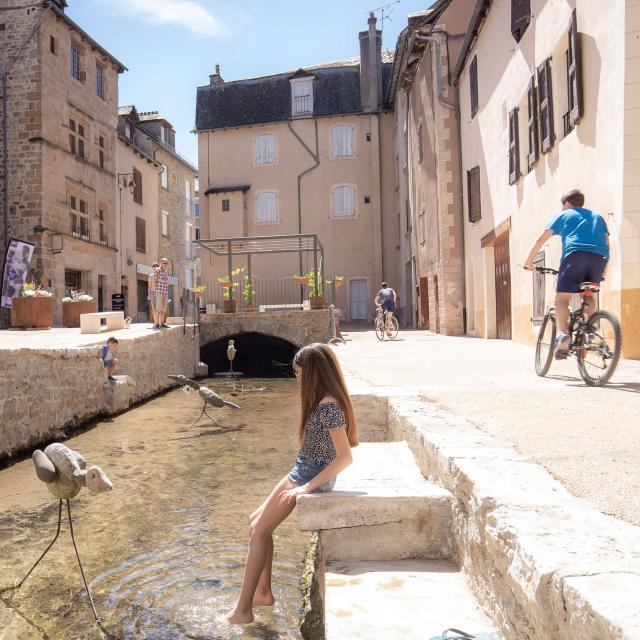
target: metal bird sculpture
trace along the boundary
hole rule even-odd
[[[233,361],[236,355],[237,351],[234,345],[234,340],[230,339],[228,344],[227,353],[227,357],[229,361],[230,366],[229,373],[232,374],[233,372]]]
[[[70,534],[84,583],[95,619],[102,628],[85,575],[75,539],[69,500],[74,497],[85,487],[93,494],[112,490],[112,483],[103,471],[97,466],[92,466],[86,469],[86,461],[82,455],[60,443],[55,443],[46,447],[44,451],[36,450],[32,456],[37,477],[46,484],[48,490],[59,499],[59,506],[57,531],[54,538],[25,576],[14,588],[18,588],[22,585],[51,548],[58,538],[60,533],[62,517],[62,501],[66,500]]]
[[[168,377],[178,381],[182,384],[197,390],[199,394],[204,401],[204,404],[201,412],[197,419],[188,427],[182,430],[189,431],[205,414],[215,424],[219,426],[216,420],[206,412],[208,404],[219,409],[225,407],[236,409],[241,409],[237,404],[225,400],[219,395],[208,387],[201,385],[197,382],[182,375],[169,375]]]

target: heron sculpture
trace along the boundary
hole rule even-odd
[[[228,344],[227,353],[227,357],[229,361],[230,366],[229,371],[229,375],[232,376],[233,374],[233,361],[236,355],[237,351],[234,345],[234,340],[230,339]]]
[[[32,456],[38,479],[45,483],[49,491],[59,500],[58,521],[57,531],[54,538],[24,577],[14,588],[19,588],[24,583],[57,540],[60,534],[62,517],[62,502],[66,502],[70,534],[84,584],[95,619],[100,624],[90,589],[87,582],[75,539],[69,500],[77,495],[84,486],[91,493],[98,493],[112,490],[112,483],[103,471],[97,466],[92,466],[86,469],[86,461],[82,455],[60,443],[53,443],[45,448],[44,452],[40,450],[35,451]]]
[[[183,430],[188,431],[205,415],[215,424],[220,426],[214,418],[207,413],[207,404],[217,408],[229,407],[227,408],[241,409],[237,404],[225,400],[219,395],[208,387],[201,385],[197,382],[182,375],[169,375],[168,377],[177,381],[184,385],[197,390],[199,394],[204,401],[203,407],[201,412],[197,419],[188,427]]]

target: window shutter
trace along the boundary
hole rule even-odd
[[[481,219],[481,205],[480,182],[480,177],[479,166],[477,166],[467,172],[468,210],[468,215],[470,223],[474,223]]]
[[[356,204],[356,191],[354,187],[347,185],[338,186],[332,187],[331,193],[332,205],[332,213],[334,217],[351,217],[355,216]]]
[[[146,252],[146,235],[145,220],[137,217],[136,220],[136,247],[137,251],[142,252]]]
[[[517,182],[520,176],[519,155],[519,140],[518,117],[519,112],[518,108],[514,108],[509,115],[509,184],[513,184]]]
[[[353,128],[349,125],[339,125],[331,129],[332,151],[332,157],[349,157],[353,155]]]
[[[142,179],[141,172],[134,168],[133,169],[133,178],[135,186],[134,185],[133,197],[134,201],[142,205],[143,200],[142,191]]]
[[[257,195],[256,200],[256,218],[257,222],[277,222],[278,214],[277,192],[262,192]]]
[[[579,121],[582,114],[582,92],[581,63],[580,44],[579,35],[577,31],[577,14],[575,8],[572,13],[571,21],[568,33],[568,50],[567,54],[568,74],[568,90],[569,122],[572,128]]]
[[[533,168],[539,156],[538,121],[538,112],[537,93],[534,79],[532,76],[528,89],[528,138],[529,142],[528,161],[528,172]]]
[[[255,140],[256,152],[255,160],[256,164],[272,164],[276,162],[276,142],[274,134],[262,134],[264,135],[257,136]]]
[[[472,119],[476,114],[478,110],[479,106],[478,101],[478,84],[477,61],[477,56],[474,56],[470,66],[470,90],[471,112]]]
[[[548,59],[537,68],[538,90],[538,108],[541,148],[542,153],[549,151],[553,145],[554,139],[553,107],[550,59]]]
[[[531,13],[530,4],[530,0],[511,0],[511,31],[514,38],[517,42],[519,42],[530,21]]]

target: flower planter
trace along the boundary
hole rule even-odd
[[[313,309],[323,309],[324,303],[324,297],[322,296],[311,296],[309,297],[310,303],[310,308]]]
[[[343,279],[337,279],[336,277],[335,282],[335,287],[338,288],[342,285],[343,281]]]
[[[219,280],[218,283],[221,288],[227,288],[235,286],[233,281]]]
[[[237,304],[237,300],[233,299],[234,300],[224,300],[223,303],[223,312],[226,313],[236,313]]]
[[[256,312],[257,310],[257,305],[256,305],[252,303],[245,303],[244,307],[244,311],[247,312]]]
[[[308,285],[309,283],[309,278],[299,277],[294,277],[293,279],[295,284],[298,285]]]
[[[38,297],[17,297],[12,299],[12,303],[10,323],[12,328],[28,328],[49,329],[53,324],[54,297],[36,296]]]
[[[63,318],[63,327],[80,327],[80,315],[86,313],[93,313],[97,312],[97,301],[77,301],[75,302],[65,302],[62,304]]]

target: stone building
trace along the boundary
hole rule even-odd
[[[171,124],[156,111],[138,113],[139,125],[154,141],[154,159],[161,164],[162,172],[159,179],[159,226],[160,230],[159,247],[160,255],[169,259],[169,273],[176,279],[169,292],[170,304],[169,315],[178,315],[182,312],[180,300],[184,289],[189,289],[195,285],[195,257],[193,241],[195,237],[195,178],[198,170],[177,152],[175,144],[175,132]]]
[[[407,27],[398,38],[388,98],[395,110],[395,173],[397,185],[395,207],[400,237],[399,264],[399,290],[404,293],[404,302],[418,327],[449,335],[464,334],[464,298],[462,198],[459,139],[459,108],[457,91],[450,83],[450,67],[457,59],[471,14],[472,3],[465,1],[439,0],[428,10],[409,16]]]
[[[201,237],[266,236],[316,232],[325,249],[325,273],[343,275],[345,284],[337,290],[337,304],[349,319],[366,320],[372,317],[374,296],[383,277],[394,283],[396,279],[397,226],[394,218],[393,115],[385,99],[391,65],[389,56],[381,53],[381,34],[372,15],[367,30],[359,34],[361,57],[264,77],[225,82],[218,67],[207,85],[197,89],[196,124],[199,148]],[[259,277],[286,279],[314,268],[308,257],[295,254],[256,257],[252,267]],[[206,297],[209,302],[217,277],[227,272],[227,258],[202,255],[202,282],[207,288]]]
[[[0,66],[2,70],[3,115],[2,127],[4,135],[0,137],[0,244],[4,248],[8,238],[13,237],[34,243],[36,248],[31,265],[33,277],[52,290],[57,300],[55,318],[58,323],[61,317],[61,299],[69,287],[80,288],[96,297],[100,308],[110,308],[110,295],[117,290],[118,276],[116,230],[116,197],[115,182],[118,75],[126,68],[66,15],[64,0],[38,4],[27,0],[14,0],[11,7],[0,12]]]
[[[640,85],[638,81],[640,20],[637,0],[603,3],[597,0],[503,2],[477,1],[459,59],[452,70],[452,82],[459,87],[465,216],[466,288],[469,334],[533,343],[547,302],[553,298],[554,279],[525,272],[522,267],[528,253],[550,218],[560,210],[560,195],[576,187],[586,194],[586,206],[603,214],[610,232],[611,257],[599,304],[620,317],[623,334],[623,356],[640,358],[640,170]],[[561,242],[552,237],[535,260],[539,265],[558,267]]]

